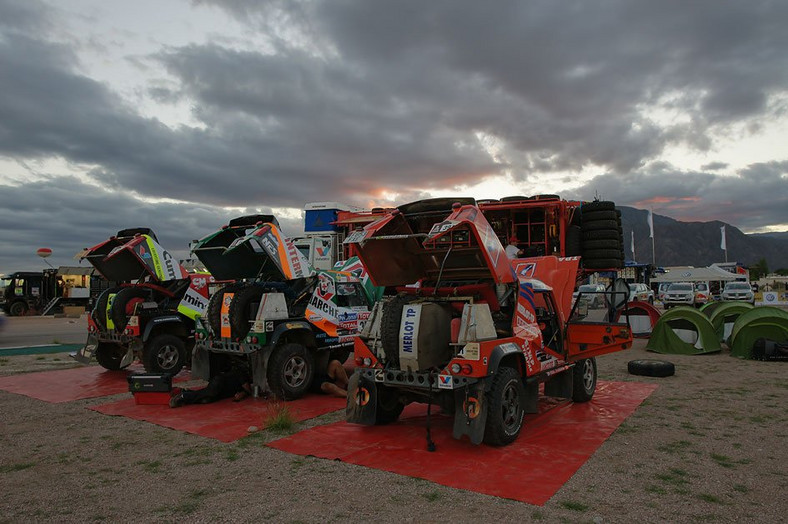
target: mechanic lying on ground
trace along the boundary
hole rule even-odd
[[[313,383],[313,391],[320,392],[330,395],[345,398],[347,398],[348,376],[342,364],[337,360],[332,360],[329,363],[325,374],[316,374]]]
[[[184,389],[179,393],[171,398],[169,404],[173,408],[189,404],[205,404],[232,397],[237,402],[252,394],[250,373],[245,369],[236,367],[218,374],[210,379],[208,385],[204,388],[193,390]]]

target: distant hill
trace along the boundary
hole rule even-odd
[[[756,234],[745,234],[734,226],[719,221],[705,222],[682,222],[663,215],[654,214],[656,264],[660,266],[689,265],[699,267],[707,266],[713,263],[725,261],[725,252],[720,248],[721,238],[720,227],[726,225],[726,242],[729,262],[737,261],[747,265],[753,265],[765,257],[770,270],[788,268],[788,232]],[[625,245],[625,253],[628,260],[632,260],[631,243],[631,231],[635,233],[635,253],[637,262],[652,263],[652,243],[649,234],[648,211],[629,207],[621,206]]]

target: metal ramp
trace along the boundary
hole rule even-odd
[[[50,310],[54,308],[60,301],[62,297],[54,297],[48,302],[42,311],[41,316],[44,316],[48,314]]]

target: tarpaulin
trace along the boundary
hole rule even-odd
[[[80,367],[69,369],[22,374],[0,377],[0,390],[8,391],[51,403],[60,403],[72,401],[113,395],[130,391],[126,376],[131,373],[143,373],[144,369],[138,363],[124,370],[118,371],[109,371],[100,366]],[[191,379],[189,372],[184,370],[175,378],[175,382],[187,381]]]
[[[295,421],[302,421],[345,408],[345,399],[323,395],[308,395],[300,399],[285,402],[251,398],[238,402],[227,399],[213,403],[189,405],[177,408],[159,405],[137,405],[132,397],[115,402],[89,407],[89,409],[108,415],[117,415],[148,422],[165,427],[227,442],[232,442],[248,434],[248,428],[253,425],[262,430],[266,425],[266,420],[285,405]]]
[[[444,415],[433,416],[432,437],[436,445],[436,452],[426,451],[425,428],[426,405],[417,404],[408,406],[397,423],[383,426],[362,426],[341,422],[312,428],[270,443],[270,447],[297,454],[337,460],[428,480],[448,486],[543,506],[657,386],[653,384],[634,382],[599,382],[594,399],[587,403],[575,403],[544,398],[540,402],[540,413],[527,416],[523,430],[515,442],[505,447],[474,446],[467,440],[455,440],[452,436],[452,418]]]

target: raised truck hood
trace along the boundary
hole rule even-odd
[[[291,240],[282,233],[278,226],[278,222],[270,215],[255,215],[251,217],[241,217],[230,222],[229,226],[200,240],[191,250],[217,280],[234,280],[248,278],[279,281],[315,276],[316,272]],[[268,218],[268,221],[259,220],[252,222],[252,218]]]
[[[356,246],[357,251],[373,282],[378,286],[394,286],[411,284],[421,280],[426,284],[433,284],[439,280],[443,282],[474,281],[491,281],[495,283],[508,283],[514,281],[514,276],[503,246],[490,225],[471,199],[463,199],[472,203],[463,204],[454,199],[437,199],[417,202],[399,207],[379,220],[350,235],[344,242]]]
[[[562,325],[567,322],[573,303],[573,293],[579,262],[579,257],[573,257],[561,258],[553,256],[545,256],[512,260],[511,263],[520,285],[530,284],[536,288],[545,286],[552,289],[558,311],[561,316]]]
[[[160,246],[152,234],[137,233],[132,237],[114,236],[104,242],[80,252],[77,256],[86,259],[103,276],[110,281],[123,282],[137,281],[147,276],[156,281],[162,282],[186,278],[188,273],[167,250]]]

